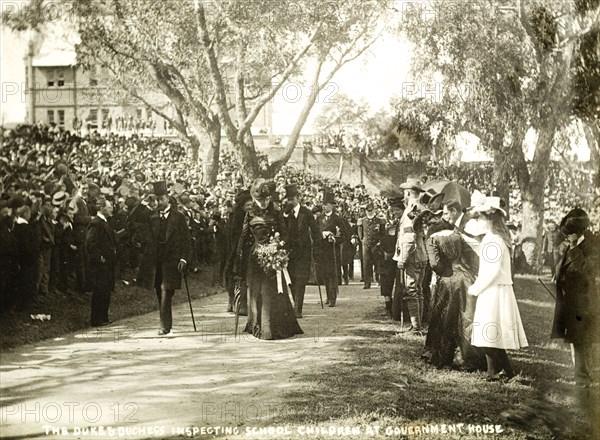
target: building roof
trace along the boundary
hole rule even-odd
[[[76,66],[76,54],[74,50],[55,50],[50,52],[40,53],[33,57],[32,64],[33,67],[44,67],[67,66]]]

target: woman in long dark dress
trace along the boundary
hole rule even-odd
[[[270,233],[273,228],[261,217],[255,216],[250,221],[250,230],[254,238],[254,243],[249,254],[247,279],[248,287],[248,320],[244,331],[252,334],[259,339],[285,339],[304,332],[299,325],[287,292],[278,293],[276,273],[266,272],[261,266],[254,251],[261,243],[268,243],[271,237]]]
[[[439,368],[455,366],[470,370],[485,369],[485,359],[482,353],[469,343],[470,334],[468,330],[470,323],[465,318],[468,306],[467,288],[474,282],[473,268],[468,265],[477,257],[459,233],[453,231],[453,226],[444,220],[440,220],[429,228],[430,235],[426,243],[426,247],[430,264],[436,276],[436,282],[432,292],[432,305],[430,321],[426,342],[426,350],[430,363]],[[459,347],[459,355],[454,358]]]

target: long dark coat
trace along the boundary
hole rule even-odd
[[[286,219],[286,223],[288,230],[289,240],[288,244],[289,248],[289,260],[288,269],[292,277],[297,278],[306,284],[310,277],[313,242],[320,240],[319,230],[317,226],[315,218],[311,210],[302,205],[298,211],[297,226],[297,234],[293,234],[290,228],[293,221],[293,213],[290,213]]]
[[[107,222],[98,217],[93,217],[89,224],[86,239],[87,264],[88,262],[87,275],[89,284],[93,291],[98,291],[109,292],[114,290],[115,282],[114,284],[116,257],[116,240],[114,230]],[[105,263],[101,262],[103,256]]]
[[[321,280],[326,279],[330,276],[335,276],[335,261],[340,268],[341,260],[340,244],[347,240],[347,236],[348,232],[341,218],[333,212],[327,221],[325,214],[318,215],[317,220],[317,224],[319,228],[319,239],[315,244],[314,253],[317,275]],[[326,231],[332,232],[336,237],[336,244],[335,242],[336,254],[334,258],[334,246],[326,239],[324,239],[322,233]],[[340,234],[336,235],[337,228],[339,228]]]
[[[432,270],[437,274],[437,282],[432,293],[432,301],[430,321],[426,342],[426,348],[431,352],[431,363],[438,367],[449,366],[455,363],[468,370],[484,369],[486,365],[484,354],[480,349],[471,345],[470,341],[472,329],[472,315],[476,303],[471,300],[475,298],[467,294],[467,288],[474,283],[475,277],[471,272],[471,268],[465,262],[467,256],[473,252],[458,233],[451,233],[447,235],[439,235],[435,234],[426,240],[426,249]],[[455,349],[460,347],[460,358],[455,360]]]
[[[178,265],[181,258],[190,264],[191,236],[184,215],[176,210],[172,205],[167,221],[166,232],[166,242],[164,246],[162,261],[162,288],[166,290],[176,290],[181,288],[181,274],[178,270]],[[157,211],[150,218],[148,238],[140,264],[138,275],[138,284],[147,289],[154,289],[156,272],[160,217]]]
[[[595,342],[600,342],[600,254],[600,240],[587,231],[584,234],[584,240],[578,245],[568,250],[559,267],[557,279],[557,294],[554,321],[552,331],[552,338],[561,338],[570,343],[579,344]]]
[[[355,246],[351,243],[352,233],[352,228],[348,220],[344,217],[340,217],[341,220],[344,226],[344,235],[345,239],[341,246],[341,265],[353,264],[355,253]]]

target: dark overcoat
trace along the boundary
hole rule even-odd
[[[328,220],[325,214],[320,214],[317,218],[317,225],[319,229],[319,239],[315,244],[314,255],[317,273],[320,279],[324,279],[323,276],[327,277],[327,274],[335,274],[335,262],[340,268],[341,260],[340,244],[346,241],[348,232],[341,218],[337,214],[332,213]],[[335,236],[336,242],[335,244],[336,254],[334,257],[334,246],[326,239],[324,239],[322,233],[327,231],[332,232]]]
[[[106,221],[98,217],[93,217],[90,222],[88,228],[85,247],[87,255],[87,275],[90,288],[94,291],[110,292],[114,290],[115,285],[114,280],[115,274],[116,252],[116,242],[114,230]]]
[[[562,260],[557,277],[557,292],[555,312],[551,338],[561,338],[570,343],[579,344],[595,342],[600,342],[600,279],[600,240],[586,230],[583,242],[576,246],[568,249]]]
[[[163,246],[162,257],[162,283],[161,287],[165,290],[176,290],[181,288],[181,274],[178,270],[178,262],[182,259],[190,264],[191,236],[184,215],[178,211],[172,206],[167,220],[166,231],[166,242]],[[160,217],[157,211],[149,218],[148,238],[140,264],[138,275],[138,284],[147,289],[154,289],[157,265]]]
[[[312,261],[312,243],[321,239],[313,212],[304,206],[301,206],[298,213],[295,233],[291,229],[293,222],[293,211],[285,218],[288,231],[289,243],[288,241],[289,253],[289,260],[288,269],[292,277],[300,279],[303,283],[307,283],[310,277]]]

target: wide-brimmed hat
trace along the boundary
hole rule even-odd
[[[487,213],[495,211],[500,211],[506,218],[507,214],[506,212],[500,205],[500,201],[501,203],[500,197],[494,196],[487,196],[484,203],[473,207],[473,211]]]
[[[422,184],[420,180],[417,177],[409,176],[406,181],[400,185],[400,188],[405,189],[411,189],[416,191],[423,192]]]
[[[428,205],[433,198],[433,197],[438,196],[441,194],[444,195],[441,193],[437,193],[433,188],[429,188],[421,194],[419,198],[419,202],[423,205]]]
[[[255,199],[263,199],[267,197],[271,196],[271,189],[268,183],[265,179],[260,178],[255,181],[250,190],[251,196]]]
[[[478,190],[476,190],[472,193],[471,198],[471,206],[467,209],[471,210],[475,210],[475,208],[479,206],[483,206],[485,203],[487,198],[485,194],[482,193]]]

